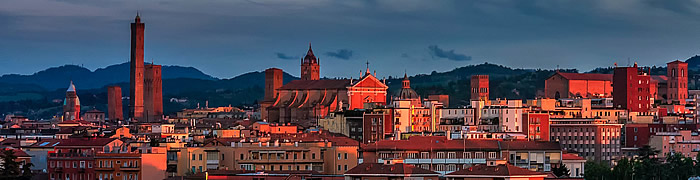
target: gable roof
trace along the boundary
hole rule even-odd
[[[346,79],[323,79],[321,80],[294,80],[286,84],[279,88],[279,90],[311,90],[332,89],[345,89],[351,85],[350,80]]]
[[[119,140],[115,138],[71,138],[67,139],[63,139],[57,146],[58,147],[71,146],[104,146],[114,141],[115,141]]]
[[[391,164],[369,163],[364,163],[356,166],[345,173],[346,176],[360,175],[365,176],[419,176],[436,176],[440,175],[439,173],[421,168],[408,164],[399,163],[397,164]]]
[[[614,75],[610,74],[606,74],[586,73],[570,73],[558,72],[554,75],[559,75],[566,79],[571,80],[591,80],[608,81],[612,81]]]
[[[372,75],[371,74],[367,74],[361,79],[357,81],[352,84],[352,87],[361,87],[376,88],[380,88],[387,89],[388,87],[378,79]]]
[[[503,164],[495,166],[489,166],[480,164],[474,166],[457,171],[447,174],[446,173],[446,177],[546,177],[547,175],[543,173],[539,172],[533,171],[508,164]]]

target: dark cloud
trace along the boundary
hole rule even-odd
[[[350,59],[353,55],[353,51],[348,49],[340,49],[335,52],[326,52],[325,55],[333,57],[340,59],[346,60]]]
[[[299,59],[300,58],[296,56],[292,56],[282,53],[278,52],[274,54],[278,57],[276,58],[287,60]]]
[[[436,45],[430,45],[429,47],[428,45],[429,52],[433,57],[444,58],[449,60],[458,61],[467,61],[471,60],[471,56],[468,56],[464,54],[456,53],[454,49],[450,50],[445,50],[440,48]]]
[[[410,56],[406,53],[402,53],[400,57],[405,58],[410,58]]]

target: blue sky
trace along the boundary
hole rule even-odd
[[[138,10],[146,27],[146,59],[157,64],[191,66],[217,77],[228,78],[244,73],[277,66],[294,75],[299,75],[299,59],[306,51],[310,41],[317,56],[321,58],[321,75],[328,77],[358,76],[368,60],[379,76],[401,76],[405,70],[411,74],[450,70],[458,67],[486,62],[521,68],[575,68],[586,71],[596,67],[611,66],[616,62],[624,66],[629,59],[642,65],[662,65],[671,60],[684,59],[700,53],[700,1],[632,0],[589,0],[585,1],[521,0],[445,1],[427,0],[366,0],[362,1],[300,0],[193,1],[185,0],[166,1],[40,0],[2,0],[0,6],[0,74],[16,73],[29,74],[48,67],[69,64],[83,65],[91,69],[128,61],[129,51],[129,25]]]

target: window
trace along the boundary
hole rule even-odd
[[[315,153],[312,153],[312,159],[316,159]]]
[[[203,154],[199,154],[199,160],[203,160]]]
[[[341,154],[339,152],[337,155],[338,160],[342,159],[341,158]]]
[[[475,154],[475,158],[478,159],[484,159],[484,157],[483,152],[476,152]]]
[[[421,159],[429,159],[430,157],[429,158],[429,153],[427,152],[421,152]]]
[[[492,159],[496,159],[496,152],[489,152],[489,158]]]
[[[344,153],[344,159],[348,159],[348,154],[346,153]]]
[[[196,160],[196,155],[194,154],[192,154],[192,160]],[[242,153],[241,156],[242,157]],[[118,161],[117,163],[119,163]],[[241,158],[241,159],[242,159],[243,158]]]
[[[445,157],[445,153],[443,152],[437,152],[437,159],[444,159]]]
[[[240,160],[243,160],[244,158],[244,154],[240,154]],[[193,161],[194,159],[194,154],[193,156]]]
[[[77,168],[77,163],[78,162],[74,161],[73,161],[72,165],[73,163],[73,168]]]
[[[463,158],[466,159],[471,159],[471,153],[469,152],[463,152]]]
[[[344,171],[347,171],[348,169],[348,165],[344,165]]]
[[[80,161],[80,168],[85,168],[86,164],[85,163],[87,162],[83,161]]]

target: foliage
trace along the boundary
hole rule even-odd
[[[568,177],[569,173],[570,175],[570,170],[567,168],[565,164],[562,164],[562,165],[558,167],[552,168],[552,172],[553,172],[555,176],[560,177]]]
[[[686,179],[700,175],[700,163],[692,158],[683,156],[682,154],[675,153],[670,153],[666,155],[665,162],[656,157],[659,151],[647,146],[645,146],[639,149],[639,156],[631,159],[624,158],[618,161],[615,166],[611,168],[608,166],[609,162],[598,162],[590,161],[585,164],[585,170],[584,175],[585,179],[617,179],[622,180],[645,179]]]

